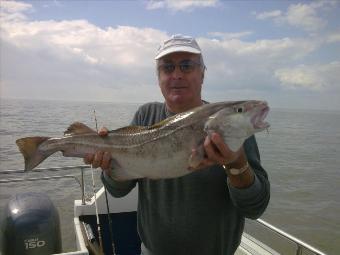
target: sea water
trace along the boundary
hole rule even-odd
[[[261,155],[261,161],[269,176],[271,184],[271,198],[269,206],[261,218],[329,254],[337,254],[340,250],[340,182],[340,112],[305,110],[295,110],[271,109],[267,119],[271,125],[268,131],[256,134],[257,140]],[[12,99],[1,99],[0,118],[0,170],[24,169],[24,161],[15,144],[16,139],[27,136],[41,136],[60,137],[70,124],[76,121],[82,122],[96,130],[95,114],[98,128],[105,126],[112,129],[128,125],[140,104],[121,103],[75,102],[25,100]],[[59,210],[63,240],[63,251],[75,251],[73,221],[73,201],[80,198],[80,186],[73,178],[61,179],[0,184],[0,219],[2,216],[4,207],[11,195],[23,192],[42,192],[48,195]],[[78,165],[84,164],[81,159],[63,157],[58,153],[45,160],[39,167],[46,167]],[[0,179],[36,177],[56,175],[71,175],[80,176],[80,172],[76,170],[69,171],[7,174],[0,174]],[[247,221],[246,231],[255,233],[266,242],[274,242],[274,236],[263,234],[253,226],[252,221]],[[96,169],[96,189],[102,186],[98,176],[100,171]],[[86,172],[87,184],[91,183],[91,172]],[[91,196],[92,187],[86,193]]]

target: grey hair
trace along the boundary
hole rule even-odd
[[[204,73],[207,68],[206,67],[204,61],[203,56],[204,55],[200,54],[200,61],[202,72]]]

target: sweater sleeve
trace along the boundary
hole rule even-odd
[[[104,185],[110,194],[114,197],[122,197],[126,195],[136,186],[137,180],[121,181],[117,181],[113,179],[109,176],[103,172],[102,171],[101,178],[101,179]],[[131,125],[137,125],[141,120],[140,108],[135,114],[133,120],[132,119]],[[114,170],[113,166],[111,171],[115,171]]]
[[[235,188],[228,181],[228,185],[230,196],[234,204],[240,212],[243,215],[248,218],[255,219],[260,217],[267,207],[270,197],[270,185],[267,174],[263,167],[261,166],[259,150],[256,141],[255,136],[252,136],[246,140],[244,144],[244,147],[248,161],[250,166],[253,170],[255,174],[255,179],[252,185],[244,189]]]
[[[126,181],[117,181],[113,179],[109,176],[102,172],[101,177],[101,179],[108,192],[114,197],[122,197],[128,194],[136,185],[136,180]]]

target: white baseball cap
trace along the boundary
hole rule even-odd
[[[197,54],[201,54],[201,50],[198,44],[194,38],[189,36],[185,36],[178,34],[179,35],[174,35],[169,39],[164,41],[160,46],[157,52],[155,59],[157,60],[166,55],[176,52],[187,52]]]

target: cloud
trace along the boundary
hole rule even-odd
[[[254,42],[246,42],[239,39],[219,39],[197,38],[203,50],[203,55],[209,57],[205,57],[205,63],[208,69],[206,77],[207,77],[206,83],[213,84],[216,89],[238,89],[269,90],[277,89],[276,82],[277,78],[274,75],[275,71],[283,66],[288,66],[297,61],[300,61],[321,46],[320,43],[306,39],[300,39],[286,38],[271,40],[258,40]]]
[[[254,33],[251,31],[242,31],[244,32],[230,33],[214,32],[210,32],[209,35],[212,35],[210,36],[221,38],[225,40],[236,39],[238,39],[249,36],[250,35]]]
[[[56,0],[52,0],[52,1],[45,2],[43,5],[44,8],[49,8],[62,7],[63,5],[60,1]]]
[[[33,8],[31,4],[26,3],[22,2],[8,1],[1,1],[0,6],[0,21],[4,22],[13,21],[18,21],[23,20],[27,17],[22,13],[24,12],[33,11]]]
[[[317,7],[314,7],[311,3],[310,5],[306,4],[295,4],[297,5],[292,5],[288,8],[286,17],[285,18],[288,23],[290,25],[304,29],[308,31],[313,31],[318,30],[322,28],[326,25],[326,21],[325,21],[317,15]]]
[[[324,90],[340,90],[339,78],[338,78],[340,67],[340,61],[335,61],[327,64],[313,65],[302,65],[292,68],[282,68],[275,71],[275,77],[278,78],[282,85],[283,86],[289,89],[302,89],[323,91]]]
[[[239,58],[247,57],[246,58],[252,57],[248,61],[252,59],[258,60],[258,58],[262,58],[263,61],[274,59],[282,63],[298,59],[304,57],[317,49],[321,45],[324,40],[318,39],[311,40],[310,38],[292,38],[286,37],[278,39],[263,39],[250,42],[241,40],[241,38],[251,34],[251,32],[227,33],[214,32],[209,34],[213,37],[213,39],[201,38],[202,43],[210,50],[217,51],[224,57],[226,56],[222,54]]]
[[[216,6],[219,0],[199,0],[201,1],[193,0],[159,0],[161,1],[155,0],[149,0],[151,1],[147,1],[147,5],[146,8],[150,10],[161,9],[168,9],[172,11],[190,11],[196,8],[216,7],[214,6]]]
[[[1,3],[1,11],[3,12],[12,13],[21,12],[29,10],[33,8],[31,4],[26,3],[22,2],[10,1],[3,0]]]
[[[334,32],[329,34],[328,34],[325,39],[327,43],[336,43],[340,42],[340,32]]]
[[[92,98],[103,98],[100,90],[112,90],[113,94],[128,95],[129,90],[139,91],[136,86],[142,88],[149,87],[149,90],[140,91],[140,95],[149,96],[151,90],[155,91],[156,77],[155,73],[145,74],[155,69],[153,57],[160,42],[169,36],[161,31],[149,28],[140,28],[125,26],[109,27],[102,29],[85,20],[67,20],[57,21],[51,20],[31,21],[24,13],[31,9],[31,5],[8,5],[1,9],[1,36],[0,41],[1,47],[1,59],[6,61],[1,67],[0,73],[1,79],[1,95],[9,97],[26,97],[30,94],[34,97],[52,98],[56,96],[67,97],[67,91],[72,91],[74,95],[87,95],[86,101]],[[132,101],[127,98],[120,97],[124,101]],[[16,14],[16,19],[8,18]],[[103,97],[108,100],[108,96]]]
[[[140,29],[133,27],[123,26],[119,26],[115,28],[110,27],[103,29],[97,27],[85,20],[74,20],[70,21],[62,21],[16,22],[6,23],[2,25],[2,39],[9,42],[19,48],[39,52],[42,54],[47,54],[61,62],[66,61],[72,61],[76,60],[85,64],[91,64],[99,68],[104,66],[111,68],[115,67],[120,68],[128,66],[132,64],[138,67],[144,67],[149,62],[138,61],[145,56],[149,56],[158,45],[160,39],[167,37],[164,33],[150,28]]]
[[[334,1],[314,1],[307,4],[297,3],[299,4],[291,4],[285,13],[279,10],[275,10],[267,12],[258,13],[254,13],[257,19],[262,20],[271,19],[278,24],[287,24],[294,27],[310,32],[318,31],[326,26],[327,21],[321,18],[319,14],[320,10],[325,10],[332,6],[333,6],[337,3]]]
[[[101,28],[84,19],[74,20],[31,20],[27,14],[33,10],[31,5],[25,5],[15,10],[14,6],[10,11],[1,9],[1,64],[0,73],[1,95],[6,97],[56,99],[96,101],[133,102],[163,100],[157,85],[154,56],[160,42],[169,37],[166,32],[150,28],[123,26]],[[197,39],[202,49],[206,64],[208,68],[205,79],[204,97],[209,100],[224,100],[228,97],[233,99],[238,98],[270,97],[284,89],[310,91],[334,91],[339,81],[336,71],[339,67],[339,62],[335,61],[321,65],[306,64],[306,59],[325,45],[339,43],[339,33],[335,31],[323,37],[263,39],[254,41],[245,41],[244,38],[255,32],[243,31],[232,33],[215,31]]]
[[[254,13],[255,14],[257,19],[262,20],[274,18],[280,17],[282,16],[282,12],[279,10],[275,10],[273,11],[267,12],[263,12],[258,14]]]

